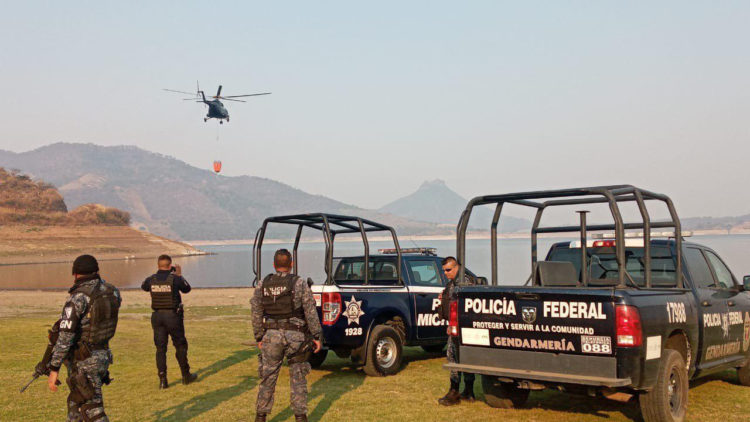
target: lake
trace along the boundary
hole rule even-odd
[[[234,245],[230,246],[212,245],[199,247],[213,255],[176,258],[175,262],[182,266],[183,274],[193,287],[249,287],[253,279],[251,264],[252,245]],[[72,283],[70,263],[54,264],[0,265],[0,289],[44,289],[69,287]],[[500,283],[509,285],[524,284],[530,273],[530,239],[499,239],[499,273]],[[688,240],[703,244],[714,249],[722,256],[733,272],[738,281],[750,273],[750,261],[747,256],[750,249],[750,235],[691,236]],[[156,271],[156,259],[101,261],[100,266],[103,278],[122,288],[137,288],[144,279]],[[301,243],[299,251],[299,273],[305,277],[311,277],[318,283],[325,279],[323,267],[324,248],[322,243]],[[490,261],[489,240],[467,240],[467,266],[477,274],[489,277]],[[401,238],[401,248],[418,246],[437,248],[439,256],[455,255],[455,240],[422,240],[412,241],[407,238]],[[364,252],[361,243],[337,241],[334,256],[360,255]],[[290,244],[264,244],[262,269],[264,274],[272,272],[272,254],[279,247],[291,248]],[[551,244],[566,239],[556,238],[544,238],[539,240],[539,256],[544,257]],[[372,241],[369,246],[372,254],[379,248],[393,247],[391,242]]]

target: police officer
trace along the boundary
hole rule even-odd
[[[475,284],[474,280],[466,274],[465,274],[463,283],[457,283],[456,280],[459,270],[459,265],[457,261],[454,257],[450,256],[442,259],[442,266],[448,280],[445,289],[440,295],[441,303],[441,316],[447,320],[450,318],[450,303],[457,300],[456,292],[458,285],[471,285]],[[472,373],[463,373],[456,371],[450,371],[450,388],[447,394],[437,401],[442,405],[449,406],[457,404],[462,400],[471,402],[475,399],[473,387],[476,376]],[[458,359],[458,341],[456,337],[449,335],[447,345],[447,360],[451,363],[456,363]],[[459,390],[462,373],[464,380],[464,391],[459,395]]]
[[[292,265],[292,256],[287,249],[280,249],[275,252],[274,259],[275,274],[270,274],[259,283],[251,299],[252,311],[252,322],[255,338],[261,351],[259,359],[259,375],[261,379],[256,404],[256,422],[265,422],[273,406],[275,387],[284,357],[286,357],[289,365],[291,390],[291,406],[295,415],[295,421],[307,421],[307,384],[306,377],[311,369],[307,354],[311,351],[318,352],[321,347],[321,326],[317,314],[315,301],[308,285],[301,277],[291,273]]]
[[[70,390],[67,400],[68,413],[67,422],[84,421],[109,422],[104,408],[101,385],[110,383],[108,368],[112,361],[112,355],[108,342],[115,334],[121,298],[118,289],[101,279],[98,273],[99,269],[97,260],[92,255],[81,255],[74,262],[72,270],[75,282],[69,290],[70,295],[65,303],[59,323],[59,336],[54,346],[49,364],[48,386],[51,391],[57,391],[58,372],[64,362],[68,369],[67,383]]]
[[[197,374],[191,374],[187,356],[188,344],[185,335],[183,316],[183,309],[180,292],[189,293],[192,288],[182,276],[180,264],[172,266],[172,258],[168,255],[160,255],[157,262],[159,271],[142,282],[142,290],[150,292],[153,312],[151,317],[151,321],[156,349],[156,364],[158,372],[160,390],[168,387],[166,354],[169,336],[171,337],[175,350],[175,355],[181,370],[183,384],[189,384],[197,379]]]

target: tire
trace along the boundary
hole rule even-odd
[[[364,368],[364,372],[370,376],[386,376],[395,374],[400,371],[403,358],[403,346],[400,334],[392,327],[388,325],[378,325],[372,331],[369,337],[366,360]]]
[[[328,349],[322,349],[320,352],[316,353],[312,353],[308,361],[310,364],[312,368],[317,368],[321,366],[325,360],[327,356],[328,352]]]
[[[498,381],[495,376],[481,375],[482,385],[486,403],[490,406],[496,408],[517,408],[521,407],[527,402],[530,392],[528,389],[522,389],[512,384]]]
[[[433,354],[441,354],[444,350],[446,345],[444,344],[439,344],[435,345],[424,345],[420,347],[425,351],[425,352]]]
[[[746,386],[750,386],[750,360],[748,360],[748,362],[743,366],[737,369],[738,378],[741,385]]]
[[[640,393],[639,400],[641,411],[645,422],[680,422],[686,419],[688,404],[688,395],[689,383],[687,370],[685,362],[681,354],[675,350],[665,349],[661,358],[655,385],[651,391]]]

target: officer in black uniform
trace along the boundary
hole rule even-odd
[[[141,287],[145,291],[150,292],[153,311],[151,321],[156,349],[156,363],[161,389],[168,388],[166,355],[168,339],[171,335],[173,344],[176,350],[175,355],[181,370],[183,384],[189,384],[197,379],[197,374],[191,374],[187,356],[188,346],[184,331],[183,310],[180,293],[190,293],[191,287],[181,274],[181,267],[177,265],[172,266],[172,258],[166,254],[158,257],[158,271],[143,282]]]

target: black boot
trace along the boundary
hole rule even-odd
[[[256,414],[255,422],[266,422],[266,414]]]
[[[473,384],[474,383],[470,384],[466,383],[463,391],[460,395],[460,399],[463,401],[471,402],[475,401],[475,397],[474,393]]]
[[[295,422],[307,422],[307,418],[306,414],[298,414],[300,415],[295,414]]]
[[[438,403],[445,406],[450,406],[455,405],[460,403],[461,399],[458,389],[451,388],[447,394],[443,397],[438,400]]]
[[[160,373],[158,374],[159,378],[159,387],[160,389],[164,389],[168,388],[168,384],[167,375],[166,373]]]
[[[183,373],[182,384],[187,385],[197,380],[197,374],[196,374],[188,372],[187,373]]]

